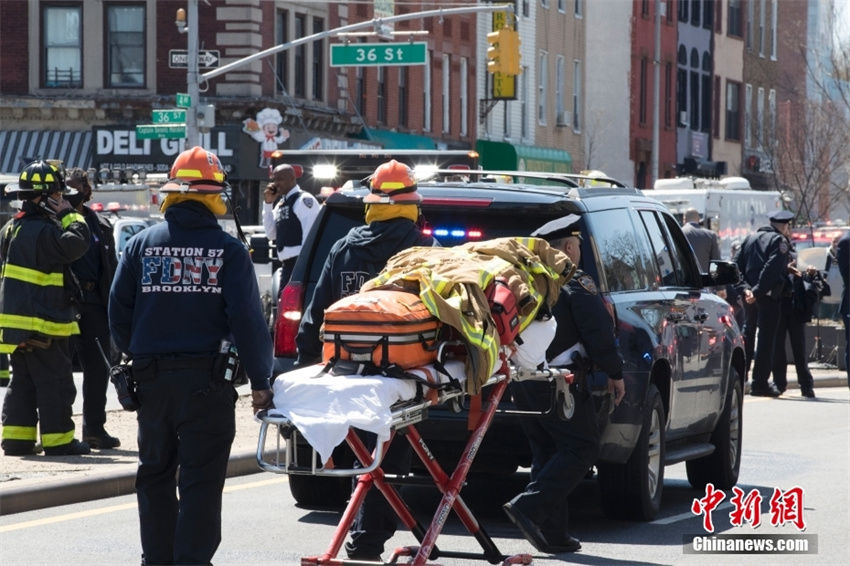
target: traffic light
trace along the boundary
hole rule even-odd
[[[510,75],[518,75],[520,72],[520,53],[519,48],[521,43],[517,31],[508,27],[504,27],[499,32],[499,49],[501,57],[501,72]]]
[[[498,73],[502,72],[502,47],[500,42],[502,30],[487,33],[487,39],[489,46],[487,50],[487,71],[491,73]]]

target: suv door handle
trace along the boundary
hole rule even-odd
[[[671,322],[677,322],[681,321],[684,317],[685,316],[681,313],[675,312],[671,312],[666,315],[666,320],[667,320]]]

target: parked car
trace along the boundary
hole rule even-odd
[[[423,229],[434,235],[443,246],[507,236],[526,236],[545,222],[572,213],[582,216],[582,268],[593,277],[614,314],[620,353],[624,359],[625,399],[612,413],[603,408],[599,418],[604,424],[601,454],[597,464],[604,511],[611,516],[651,520],[659,512],[665,466],[686,460],[689,482],[700,490],[709,482],[724,490],[736,484],[740,465],[744,361],[743,340],[728,303],[706,289],[737,281],[740,276],[733,264],[713,260],[710,273],[700,274],[694,255],[676,220],[663,205],[630,187],[579,188],[571,178],[545,175],[553,187],[505,181],[502,173],[488,182],[476,174],[451,182],[421,182]],[[365,187],[336,192],[327,198],[297,260],[290,283],[281,292],[275,335],[275,352],[281,367],[291,366],[295,353],[294,341],[301,313],[310,298],[331,245],[353,226],[363,223]],[[530,450],[515,415],[496,417],[472,467],[472,474],[510,474],[530,464]],[[454,462],[466,440],[466,416],[437,406],[418,427],[438,461]],[[289,482],[293,497],[302,505],[327,505],[344,501],[351,487],[347,480],[291,474]],[[347,448],[339,447],[333,459],[345,463]],[[607,376],[596,376],[602,384]]]

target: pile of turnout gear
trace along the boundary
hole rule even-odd
[[[365,283],[359,292],[334,303],[327,309],[321,334],[324,341],[323,361],[332,368],[335,364],[359,364],[357,373],[399,376],[397,371],[439,362],[437,352],[442,341],[459,341],[465,346],[466,390],[476,395],[498,367],[501,347],[510,347],[520,339],[519,334],[535,319],[548,317],[562,287],[573,275],[575,267],[565,254],[553,248],[544,239],[512,237],[469,243],[449,248],[429,247],[411,247],[391,257],[380,275]]]

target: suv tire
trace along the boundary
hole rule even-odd
[[[665,435],[666,421],[664,408],[659,391],[654,384],[649,387],[646,404],[649,410],[645,411],[644,419],[638,440],[633,452],[625,464],[600,463],[598,466],[601,498],[604,513],[610,518],[650,521],[656,517],[660,509],[665,463]]]
[[[351,493],[352,487],[351,478],[347,477],[340,478],[295,474],[288,474],[290,493],[300,507],[310,509],[332,509],[343,508]]]
[[[727,395],[724,409],[712,434],[711,441],[716,450],[711,454],[702,458],[686,461],[686,467],[688,480],[692,487],[698,490],[703,490],[708,483],[712,483],[717,489],[726,490],[730,489],[737,483],[740,467],[742,428],[742,413],[743,395],[739,372],[734,369],[729,372],[733,379]]]

